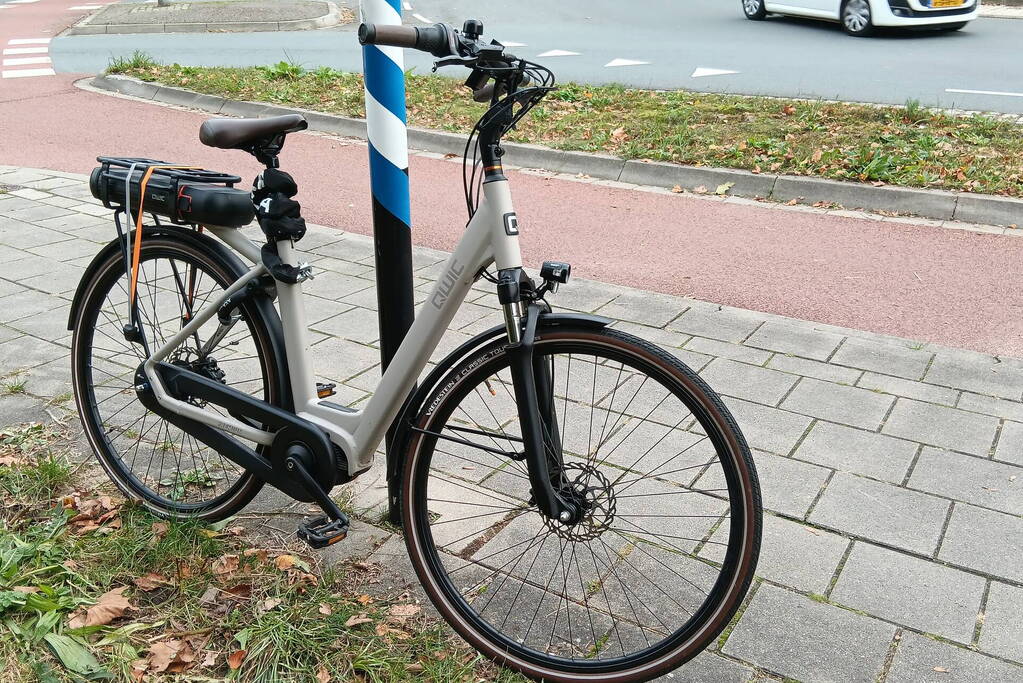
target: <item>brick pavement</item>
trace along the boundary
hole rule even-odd
[[[755,451],[767,510],[759,577],[729,637],[673,676],[674,680],[725,681],[792,679],[807,681],[1023,681],[1023,361],[1019,361],[588,281],[574,281],[553,299],[556,307],[611,316],[618,327],[656,342],[696,369],[724,395]],[[57,418],[70,413],[68,310],[75,286],[88,261],[113,234],[106,212],[92,200],[82,176],[0,166],[0,313],[0,423]],[[363,236],[315,227],[301,244],[320,274],[309,288],[308,315],[318,376],[339,383],[339,399],[353,406],[366,400],[379,374],[371,241]],[[399,538],[378,524],[385,494],[379,465],[349,486],[361,518],[349,540],[331,550],[332,556],[365,555],[389,567],[394,581],[415,584]],[[479,286],[442,343],[442,352],[500,320],[495,298]],[[293,534],[295,508],[266,491],[252,506],[268,514],[264,529]],[[422,298],[445,253],[416,249],[416,290]]]

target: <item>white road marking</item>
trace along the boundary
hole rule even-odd
[[[19,78],[41,76],[52,76],[56,74],[52,68],[41,68],[40,69],[0,70],[0,78]]]
[[[413,17],[419,21],[423,23],[431,24],[436,23],[432,20],[422,15],[417,13],[413,13]]]
[[[408,2],[403,2],[403,6],[404,10],[409,11],[413,10],[412,4]]]
[[[728,75],[740,73],[738,71],[701,67],[697,67],[691,75],[691,78],[698,78],[710,76]]]
[[[50,38],[30,38],[26,39],[12,39],[8,41],[8,45],[36,45],[43,44],[41,45],[49,44],[52,39]]]
[[[516,48],[521,47],[527,47],[527,44],[511,41],[501,41],[505,47],[512,47]]]
[[[45,54],[48,52],[48,48],[44,47],[20,47],[16,48],[5,48],[3,51],[3,55],[16,55],[39,54]]]
[[[563,50],[559,50],[555,49],[536,55],[539,57],[550,57],[573,56],[577,56],[581,54],[577,52]]]
[[[945,92],[950,93],[970,94],[981,95],[1003,96],[1010,97],[1023,97],[1023,93],[1009,92],[962,89],[946,89]]]
[[[52,60],[48,57],[30,57],[26,58],[18,58],[2,59],[2,66],[20,66],[36,64],[50,64]]]
[[[69,8],[70,11],[74,11],[93,10],[102,8],[105,5],[81,5],[77,6],[73,6]]]
[[[604,65],[606,67],[617,67],[650,64],[646,61],[625,59],[621,58],[616,58]]]
[[[18,4],[30,4],[40,1],[38,0],[10,0],[9,4],[13,5]]]

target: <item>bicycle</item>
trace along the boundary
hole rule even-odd
[[[518,223],[501,162],[501,138],[555,87],[552,71],[482,39],[482,25],[470,19],[463,28],[362,25],[360,42],[423,50],[437,57],[436,67],[459,65],[472,70],[466,84],[489,108],[470,133],[462,165],[469,220],[465,232],[372,396],[359,410],[330,401],[335,387],[314,382],[301,292],[312,268],[299,260],[296,244],[305,232],[293,179],[278,167],[286,135],[307,127],[302,116],[207,120],[199,133],[204,145],[251,152],[266,166],[251,195],[235,187],[238,177],[148,160],[103,157],[92,178],[93,192],[113,209],[118,235],[89,265],[74,298],[71,315],[74,395],[87,437],[105,471],[124,494],[161,516],[215,521],[237,513],[266,482],[296,500],[317,503],[325,515],[301,524],[298,534],[315,549],[343,540],[350,521],[328,493],[369,469],[377,446],[390,427],[402,460],[400,509],[407,548],[418,578],[439,612],[463,638],[484,655],[534,678],[555,681],[639,681],[673,670],[703,650],[728,625],[749,588],[759,552],[762,510],[756,470],[742,433],[718,395],[677,358],[596,316],[554,312],[547,300],[571,277],[569,264],[544,262],[538,284],[522,269]],[[457,347],[422,379],[420,375],[471,287],[482,278],[493,284],[506,321]],[[238,231],[255,216],[267,239],[261,246]]]

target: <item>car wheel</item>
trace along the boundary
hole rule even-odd
[[[767,14],[765,0],[742,0],[743,9],[747,18],[751,20],[763,20]]]
[[[861,37],[872,34],[874,30],[872,20],[870,4],[868,0],[846,0],[841,13],[841,19],[844,30],[850,35]]]

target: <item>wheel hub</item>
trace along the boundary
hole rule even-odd
[[[552,533],[564,539],[574,541],[588,541],[599,537],[611,527],[615,516],[616,508],[613,486],[606,476],[595,466],[571,463],[564,466],[564,474],[569,483],[559,491],[560,495],[574,504],[580,512],[576,520],[565,523],[543,516],[544,523]]]

